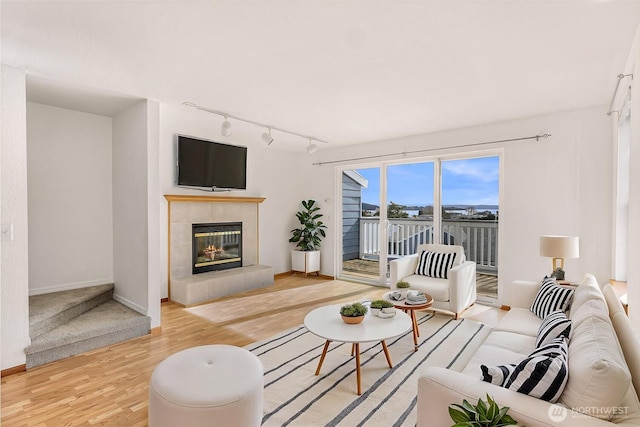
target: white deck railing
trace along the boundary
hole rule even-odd
[[[442,241],[446,244],[455,244],[463,246],[468,260],[475,261],[479,269],[485,271],[497,271],[498,265],[497,254],[498,226],[497,222],[477,220],[443,220],[443,237]],[[419,219],[389,219],[387,229],[388,255],[390,259],[416,253],[418,244],[433,243],[433,222]],[[380,222],[378,217],[360,217],[360,257],[367,259],[378,259],[380,252],[379,242],[380,230]]]

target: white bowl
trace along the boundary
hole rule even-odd
[[[391,318],[395,316],[396,314],[395,309],[393,312],[388,312],[386,313],[382,311],[378,314],[379,319],[380,318]]]

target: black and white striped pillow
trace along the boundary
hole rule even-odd
[[[567,346],[566,339],[562,338],[558,338],[554,346],[546,347],[535,351],[527,358],[517,365],[505,383],[504,387],[545,401],[554,402],[559,398],[563,391],[568,379],[567,352]]]
[[[491,366],[481,365],[482,376],[482,380],[496,385],[503,386],[505,382],[509,377],[515,369],[516,365],[514,364],[507,365]]]
[[[448,277],[448,272],[452,267],[456,257],[456,253],[440,253],[428,251],[422,251],[419,258],[415,273],[419,275],[427,276],[436,278],[447,279]]]
[[[553,278],[545,277],[542,282],[541,286],[530,308],[530,310],[540,318],[543,319],[553,311],[566,311],[569,307],[574,291],[573,289],[560,287]]]
[[[538,331],[535,346],[538,348],[548,343],[555,338],[560,337],[570,338],[571,328],[571,320],[567,318],[564,312],[560,311],[554,311],[545,317]]]
[[[562,336],[555,338],[537,348],[527,357],[544,356],[560,356],[564,357],[565,361],[568,360],[568,342],[567,338]]]

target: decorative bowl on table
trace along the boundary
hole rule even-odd
[[[393,308],[393,304],[392,303],[388,301],[383,299],[378,299],[380,300],[375,300],[371,302],[370,306],[372,315],[377,316],[379,316],[380,311],[385,308]]]
[[[348,324],[357,324],[363,321],[368,309],[366,306],[359,302],[350,304],[344,305],[340,308],[340,313],[343,321]]]
[[[364,319],[365,316],[364,315],[358,316],[347,316],[341,315],[343,321],[348,324],[356,324],[361,323]]]
[[[393,307],[384,307],[386,308],[382,308],[378,315],[378,317],[383,318],[391,318],[395,316],[396,314],[396,309]]]

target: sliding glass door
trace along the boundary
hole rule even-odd
[[[441,162],[441,199],[442,203],[441,238],[442,243],[459,245],[463,246],[467,260],[476,261],[478,299],[497,299],[499,195],[499,157],[493,157],[447,160]]]
[[[386,233],[385,245],[387,249],[386,268],[386,275],[388,278],[388,262],[399,257],[416,253],[418,244],[432,243],[434,239],[434,162],[413,163],[390,165],[386,165]]]
[[[497,298],[499,193],[499,156],[474,158],[436,159],[429,161],[398,163],[383,163],[374,167],[341,170],[342,198],[342,258],[338,276],[387,286],[389,260],[416,253],[418,245],[425,243],[438,243],[463,245],[467,259],[477,262],[479,294]]]

